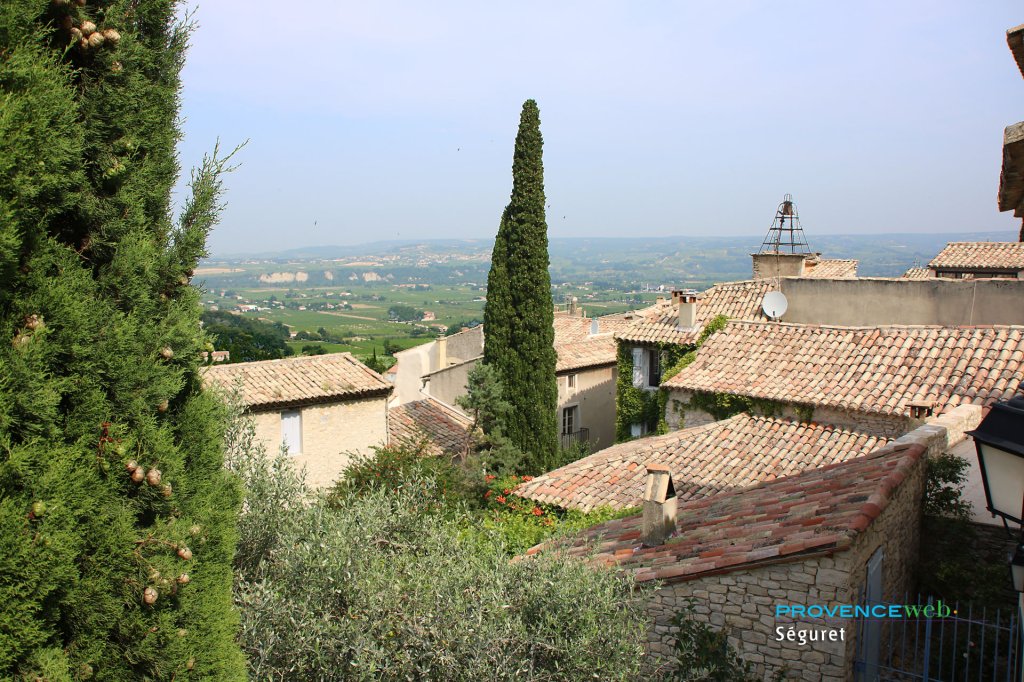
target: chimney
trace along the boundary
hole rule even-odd
[[[697,294],[687,291],[672,291],[673,302],[678,304],[678,327],[685,329],[690,329],[696,327],[697,299]]]
[[[671,472],[668,467],[658,464],[647,464],[646,486],[643,501],[643,514],[641,540],[644,546],[650,547],[662,545],[675,529],[677,517],[677,498],[672,480]]]
[[[917,401],[908,403],[911,419],[925,419],[932,416],[934,404],[932,401]]]
[[[438,369],[448,367],[447,346],[447,337],[443,337],[436,340],[436,345],[438,358],[437,363]]]
[[[597,318],[594,318],[591,320],[590,333],[591,336],[597,335],[599,332],[599,323]]]

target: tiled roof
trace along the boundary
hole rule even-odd
[[[931,269],[991,269],[1024,270],[1024,242],[951,242],[928,264]]]
[[[705,324],[718,315],[724,315],[731,319],[766,319],[760,307],[764,296],[772,287],[772,281],[763,279],[719,284],[710,288],[699,297],[697,303],[696,324],[693,329],[681,329],[678,325],[678,310],[671,300],[662,301],[640,312],[642,318],[627,329],[616,334],[620,340],[642,343],[672,343],[686,345],[695,343]]]
[[[857,274],[858,261],[854,259],[807,259],[804,264],[803,278],[839,279],[856,278]]]
[[[904,279],[928,279],[934,277],[933,273],[929,268],[923,267],[912,267],[907,270],[902,277]]]
[[[613,334],[627,329],[634,324],[636,317],[623,314],[615,314],[594,318],[557,316],[554,321],[555,337],[554,344],[557,355],[556,371],[561,372],[588,367],[616,363],[617,346]],[[594,320],[597,320],[597,335],[591,335]]]
[[[238,386],[244,404],[251,408],[296,406],[306,404],[330,402],[339,399],[375,394],[386,394],[392,390],[391,384],[348,353],[332,353],[316,356],[306,356],[264,361],[221,365],[203,368],[202,374],[204,383],[232,391]]]
[[[568,540],[558,540],[529,549],[528,556],[560,545],[571,555],[627,571],[641,582],[652,580],[678,581],[796,558],[803,554],[844,550],[881,514],[896,491],[926,451],[920,444],[891,444],[860,458],[741,489],[679,504],[675,534],[661,546],[643,547],[640,541],[642,514],[599,524]]]
[[[984,404],[1012,396],[1024,375],[1024,327],[997,326],[983,327],[833,327],[779,323],[734,322],[705,342],[693,363],[663,383],[663,387],[730,394],[888,415],[907,415],[910,402],[931,401],[936,414],[964,403]]]
[[[453,456],[464,453],[468,442],[472,419],[431,397],[393,407],[388,412],[389,443],[416,447],[425,442],[428,454],[435,455],[447,454]]]
[[[612,334],[605,334],[580,341],[558,345],[556,345],[557,358],[556,372],[561,372],[601,365],[612,364],[616,362],[617,344]]]
[[[702,498],[728,489],[750,486],[760,482],[861,456],[886,443],[886,439],[834,426],[741,414],[725,420],[615,445],[519,485],[515,494],[538,501],[588,511],[604,505],[619,509],[641,505],[646,475],[645,466],[651,463],[663,464],[674,472],[675,488],[680,502]]]

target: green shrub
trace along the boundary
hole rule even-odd
[[[982,605],[1004,608],[1013,606],[1013,595],[1009,588],[1006,566],[1001,557],[995,561],[979,555],[976,530],[971,522],[970,503],[962,499],[962,490],[969,465],[967,460],[948,453],[928,458],[927,463],[918,570],[918,588],[921,593],[949,600],[973,601],[975,606]]]
[[[634,679],[639,671],[646,625],[642,592],[622,575],[555,554],[514,562],[466,513],[422,514],[416,497],[428,482],[395,478],[396,488],[360,484],[357,494],[334,495],[330,505],[324,497],[312,497],[283,456],[269,457],[252,443],[250,426],[234,431],[232,465],[248,490],[242,525],[235,597],[242,623],[240,638],[253,679],[294,680],[523,680]],[[276,503],[256,498],[264,496],[286,503],[278,515]]]
[[[611,519],[632,515],[639,510],[632,508],[617,510],[605,507],[586,513],[537,502],[516,495],[512,492],[519,484],[533,480],[531,476],[520,477],[512,475],[499,477],[488,474],[485,478],[486,488],[482,496],[484,507],[481,517],[482,529],[493,537],[498,544],[512,554],[519,554],[557,534],[565,534],[584,529]]]
[[[379,491],[395,491],[401,488],[415,488],[411,491],[418,511],[425,513],[435,513],[456,510],[460,504],[475,502],[477,498],[471,478],[466,469],[446,456],[429,456],[426,451],[428,443],[424,441],[414,446],[397,446],[375,447],[370,455],[362,456],[356,455],[342,478],[331,491],[331,501],[336,504],[346,497],[355,497]]]

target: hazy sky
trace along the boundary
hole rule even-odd
[[[996,209],[1003,127],[1024,118],[1024,82],[1005,43],[1005,30],[1024,21],[1019,0],[896,2],[599,2],[291,2],[212,0],[197,5],[197,24],[184,73],[182,164],[193,166],[219,137],[226,147],[250,139],[238,158],[243,166],[226,179],[228,207],[210,242],[214,254],[263,251],[319,244],[353,244],[385,238],[492,238],[511,187],[511,155],[522,101],[534,97],[541,110],[549,232],[551,237],[765,233],[784,192],[794,194],[808,238],[825,233],[1015,230],[1020,223]]]

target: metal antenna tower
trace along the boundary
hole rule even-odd
[[[796,206],[792,199],[792,195],[787,193],[779,206],[771,227],[762,244],[759,253],[777,253],[808,254],[812,253],[804,235]]]

